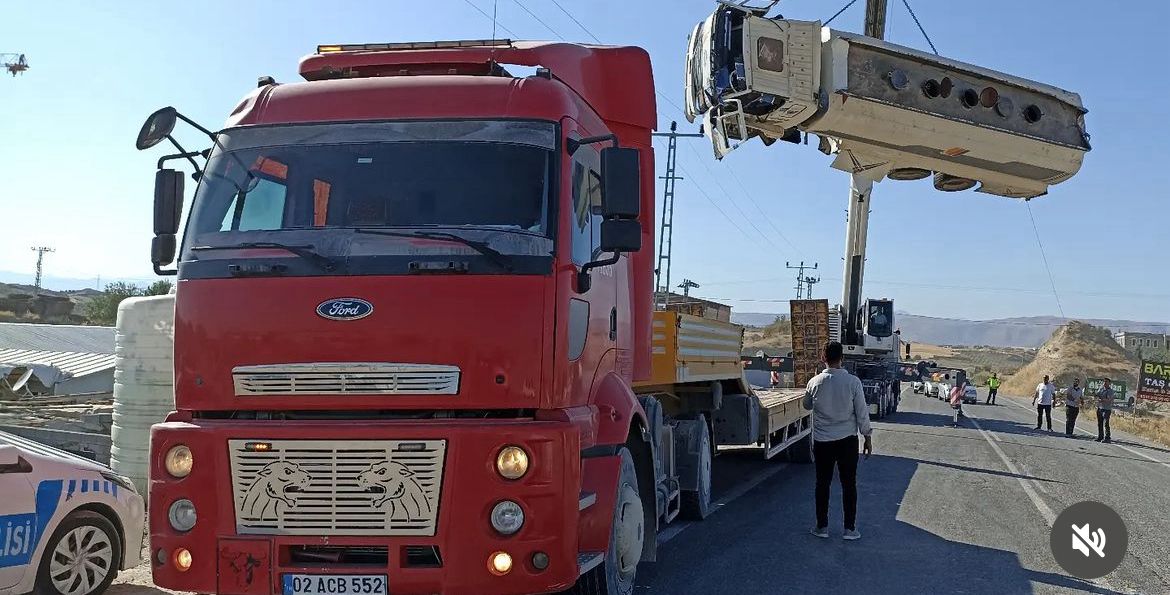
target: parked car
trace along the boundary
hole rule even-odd
[[[937,384],[932,380],[925,380],[924,383],[923,394],[926,396],[933,396],[937,394]]]
[[[119,571],[140,564],[144,530],[144,502],[131,481],[99,463],[0,431],[0,529],[0,593],[26,593],[33,590],[50,595],[97,595],[105,591]]]
[[[925,383],[921,381],[913,381],[911,386],[913,393],[921,393],[924,391]]]
[[[978,404],[978,395],[977,388],[972,384],[968,383],[965,388],[965,392],[963,398],[963,404]]]

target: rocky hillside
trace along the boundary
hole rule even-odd
[[[1029,395],[1045,375],[1050,375],[1057,386],[1068,386],[1074,378],[1105,377],[1116,379],[1125,379],[1131,387],[1136,385],[1136,374],[1139,362],[1113,339],[1109,330],[1077,321],[1073,321],[1057,329],[1049,339],[1038,351],[1032,361],[1006,380],[1001,390],[1007,394]]]

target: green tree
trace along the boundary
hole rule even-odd
[[[173,287],[173,283],[169,280],[165,279],[160,279],[151,284],[145,291],[145,295],[152,296],[161,295],[165,295],[169,293]]]
[[[115,282],[106,285],[103,295],[96,297],[86,305],[86,316],[92,324],[111,326],[115,324],[119,304],[126,298],[145,295],[145,290],[135,284],[123,282]]]

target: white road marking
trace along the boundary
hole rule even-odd
[[[708,518],[717,512],[723,507],[789,466],[786,462],[775,465],[751,479],[736,486],[720,499],[712,503],[712,509]],[[657,545],[663,545],[689,527],[693,525],[698,521],[681,521],[671,525],[657,535]]]
[[[1056,516],[1035,490],[1031,481],[1027,480],[1016,466],[1006,455],[999,446],[980,425],[976,419],[972,417],[970,419],[977,429],[1001,460],[1016,477],[1022,487],[1050,528],[1054,523]]]

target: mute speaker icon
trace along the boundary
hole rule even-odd
[[[1073,531],[1072,540],[1072,548],[1083,553],[1085,557],[1090,557],[1092,552],[1103,558],[1105,557],[1104,551],[1104,547],[1106,540],[1106,536],[1103,529],[1098,529],[1094,532],[1090,531],[1089,523],[1085,523],[1083,526],[1071,525]]]

